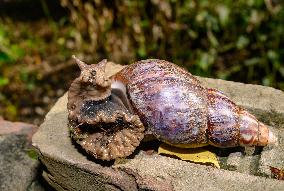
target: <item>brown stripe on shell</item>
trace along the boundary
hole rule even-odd
[[[272,140],[268,140],[272,137],[269,137],[271,132],[270,132],[268,127],[262,123],[257,120],[253,115],[246,111],[242,111],[240,115],[242,119],[240,123],[241,123],[240,134],[240,145],[247,146],[265,146],[271,143],[268,141],[274,141]]]
[[[189,73],[184,69],[167,61],[163,60],[152,59],[149,59],[145,60],[139,61],[126,67],[119,72],[115,75],[113,76],[113,80],[121,81],[122,83],[127,84],[132,83],[132,81],[144,81],[145,78],[155,78],[172,77],[176,78],[177,77],[191,84],[195,84],[199,85],[201,83],[194,76]]]
[[[244,110],[243,110],[239,112],[240,120],[240,135],[239,144],[242,146],[249,146],[256,145],[258,141],[259,125],[259,124],[257,120],[253,115],[248,112]]]
[[[219,147],[233,147],[238,145],[239,135],[239,116],[238,118],[239,107],[234,104],[230,99],[221,92],[217,90],[213,89],[207,89],[208,104],[208,111],[207,115],[208,119],[208,128],[207,133],[209,144]]]

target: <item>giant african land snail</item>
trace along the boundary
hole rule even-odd
[[[177,147],[195,147],[204,146],[209,144],[218,147],[253,146],[263,146],[276,143],[277,139],[266,126],[245,110],[239,107],[220,91],[203,87],[197,79],[185,70],[167,61],[152,59],[140,61],[126,67],[116,74],[109,78],[105,74],[106,59],[97,64],[88,65],[74,57],[81,70],[81,75],[72,84],[68,93],[69,124],[71,135],[88,153],[101,160],[111,160],[116,158],[129,156],[140,143],[144,136],[145,128],[153,134],[157,139]]]

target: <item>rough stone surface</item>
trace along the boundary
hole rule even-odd
[[[65,94],[55,105],[47,115],[45,121],[33,138],[33,144],[37,149],[39,153],[41,162],[46,166],[43,176],[52,186],[58,190],[210,190],[284,190],[284,182],[273,179],[248,174],[225,170],[221,170],[201,165],[191,163],[167,157],[154,154],[148,155],[142,151],[138,151],[128,159],[119,161],[114,164],[108,162],[104,163],[89,157],[72,143],[67,126],[67,95]],[[209,84],[210,87],[217,87],[225,92],[238,104],[250,110],[254,113],[263,118],[267,123],[272,124],[277,127],[276,130],[282,133],[284,109],[284,94],[277,90],[260,86],[246,85],[239,83],[227,82],[222,80],[200,79],[205,83]],[[272,165],[284,166],[283,162],[279,162],[277,157],[282,154],[277,149],[283,150],[283,141],[282,137],[279,146],[267,151],[267,155],[264,154],[260,156],[262,161],[270,161]],[[112,73],[114,73],[122,67],[114,64]],[[254,156],[248,156],[249,167]],[[266,169],[268,163],[262,162],[263,169]],[[258,163],[257,166],[252,168],[258,168]]]
[[[236,171],[241,165],[242,157],[243,159],[243,154],[240,152],[234,152],[236,153],[232,153],[228,156],[227,163],[227,169],[234,171]]]
[[[31,137],[36,128],[35,126],[29,124],[21,123],[14,123],[7,121],[1,120],[0,123],[0,185],[0,190],[6,191],[11,190],[11,191],[16,190],[27,190],[36,178],[38,166],[39,165],[38,161],[30,158],[27,154],[27,149],[31,143]]]
[[[259,162],[259,166],[258,173],[260,174],[268,177],[271,176],[270,168],[269,167],[271,166],[280,169],[284,169],[284,129],[277,129],[275,131],[278,137],[279,142],[279,146],[273,149],[265,148],[261,154],[261,157]]]
[[[161,181],[166,183],[171,182],[174,190],[184,191],[193,190],[217,190],[277,190],[284,190],[284,184],[282,181],[278,181],[270,179],[267,179],[235,172],[223,170],[218,170],[214,168],[201,165],[193,164],[187,162],[169,158],[161,156],[143,156],[143,157],[131,160],[128,163],[115,166],[121,169],[135,169],[136,173],[141,177],[147,177],[150,175]]]
[[[32,139],[32,135],[37,131],[37,126],[34,125],[21,122],[12,122],[4,120],[0,118],[0,135],[10,135],[8,134],[21,135],[26,136],[27,140],[27,143],[31,143]]]
[[[40,164],[37,160],[33,159],[28,156],[28,152],[31,152],[31,141],[32,135],[37,131],[37,126],[30,124],[19,122],[14,122],[6,121],[0,118],[0,190],[3,191],[15,191],[13,190],[22,191],[20,190],[27,191],[25,190],[34,191],[41,191],[50,190],[50,186],[46,185],[40,175]]]

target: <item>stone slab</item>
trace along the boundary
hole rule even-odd
[[[235,153],[231,153],[228,157],[226,164],[227,165],[226,167],[228,170],[237,171],[237,169],[239,169],[242,164],[243,153],[241,152],[233,152]]]
[[[20,122],[14,122],[3,120],[0,119],[0,136],[3,135],[10,135],[8,134],[21,135],[26,136],[27,140],[28,143],[31,144],[33,134],[37,131],[38,127],[34,125],[26,123]]]
[[[0,179],[0,191],[12,191],[16,190],[21,191],[30,190],[39,191],[44,189],[39,183],[36,187],[32,186],[38,183],[37,178],[39,167],[39,163],[37,160],[33,159],[28,156],[28,150],[31,149],[31,140],[32,136],[37,129],[37,126],[30,124],[19,122],[12,122],[0,119]]]
[[[30,158],[27,154],[26,147],[27,142],[26,141],[26,137],[21,135],[9,134],[11,135],[4,135],[0,136],[0,191],[15,191],[13,190],[21,191],[25,191],[29,188],[32,183],[36,178],[39,166],[39,162]]]
[[[232,171],[216,169],[215,168],[191,163],[163,156],[155,155],[146,155],[141,151],[136,153],[126,160],[114,164],[107,162],[101,162],[88,157],[78,148],[72,143],[67,126],[67,95],[65,94],[55,105],[47,115],[45,120],[33,138],[33,144],[38,151],[40,160],[45,166],[44,177],[52,186],[58,190],[210,190],[284,190],[284,182],[273,179],[256,176]],[[240,105],[249,109],[254,113],[259,111],[259,115],[268,120],[267,122],[278,126],[277,130],[283,126],[283,122],[269,113],[273,112],[280,116],[284,114],[282,102],[284,99],[283,93],[269,87],[266,91],[266,87],[250,85],[249,86],[239,83],[228,82],[220,80],[202,79],[203,83],[207,83],[212,87],[216,86],[228,94]],[[113,65],[111,72],[113,73],[122,68],[121,66]],[[279,101],[279,108],[273,101]],[[251,94],[263,97],[251,97]],[[276,97],[273,97],[275,92]]]
[[[267,177],[271,176],[270,166],[276,168],[280,169],[284,169],[284,129],[277,129],[277,131],[275,131],[278,138],[278,146],[273,149],[265,148],[264,149],[261,154],[261,157],[259,163],[259,167],[258,172],[260,175],[267,176]]]

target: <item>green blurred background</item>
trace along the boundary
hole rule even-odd
[[[100,0],[62,0],[58,1],[38,0],[0,0],[0,115],[9,120],[20,120],[39,124],[51,106],[68,88],[71,82],[78,74],[78,68],[70,58],[73,53],[89,63],[95,63],[104,58],[120,64],[129,64],[140,59],[153,58],[165,59],[186,68],[193,74],[203,76],[275,87],[284,91],[284,2],[280,0],[225,0],[221,1],[197,0],[147,0],[143,1],[131,0],[104,1]]]

